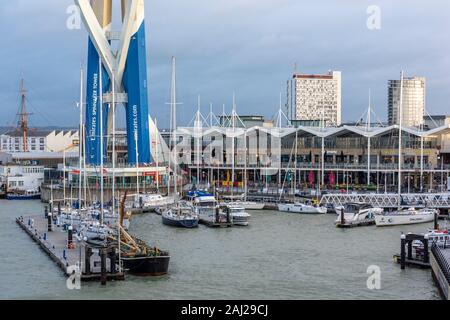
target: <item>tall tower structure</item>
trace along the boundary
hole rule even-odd
[[[331,71],[326,74],[309,74],[295,73],[293,76],[295,94],[294,92],[295,119],[307,122],[320,122],[323,120],[327,126],[337,126],[341,125],[341,72],[337,71]]]
[[[404,78],[402,90],[400,90],[401,82],[400,80],[389,80],[388,85],[388,121],[389,125],[399,124],[400,122],[399,108],[400,102],[400,92],[402,92],[402,125],[409,127],[419,127],[424,124],[425,107],[426,81],[424,77],[411,77],[409,78]]]
[[[89,35],[88,46],[88,58],[86,90],[86,163],[93,165],[100,165],[101,159],[100,127],[104,128],[103,136],[108,137],[108,121],[111,116],[111,103],[123,104],[126,110],[128,160],[130,164],[142,164],[150,162],[148,95],[146,47],[144,15],[144,0],[121,0],[122,20],[122,30],[118,32],[111,31],[113,5],[111,0],[75,0],[75,3],[79,6],[82,18]],[[100,126],[100,108],[103,108],[103,126]],[[115,96],[112,98],[112,80],[115,84]],[[103,152],[105,156],[107,143],[103,143],[104,148]],[[119,45],[113,46],[114,41]],[[100,93],[104,95],[100,100]],[[102,77],[100,82],[100,73]],[[103,99],[103,105],[100,104]]]

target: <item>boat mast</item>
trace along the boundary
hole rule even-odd
[[[135,130],[135,134],[134,136],[135,140],[136,162],[136,186],[137,198],[139,199],[140,190],[139,181],[139,159],[138,140],[138,132],[139,131]]]
[[[196,149],[197,155],[197,185],[200,186],[200,163],[201,159],[200,148],[200,137],[199,137],[201,125],[201,117],[200,113],[201,101],[201,97],[202,96],[198,95],[198,108],[196,117],[195,122],[196,135],[197,135],[196,141],[197,145]]]
[[[80,110],[79,119],[79,145],[78,143],[79,149],[79,172],[78,199],[78,213],[81,218],[81,212],[82,190],[82,172],[83,166],[82,155],[83,157],[82,148],[82,144],[84,144],[83,135],[83,75],[83,68],[80,68],[80,95],[79,106]]]
[[[177,158],[176,127],[177,129],[176,116],[176,103],[177,105],[176,98],[176,58],[172,56],[172,83],[171,98],[172,128],[172,138],[174,154],[174,193],[176,198],[178,194],[177,186],[178,184],[177,177],[178,163]]]
[[[157,192],[159,195],[159,157],[158,153],[159,149],[158,143],[159,145],[159,137],[158,130],[156,130],[155,139],[156,137],[155,149],[155,153],[156,171],[156,184]],[[156,116],[154,122],[155,122],[155,126],[157,129],[157,121]]]
[[[235,94],[234,92],[233,94],[233,100],[232,117],[231,122],[232,120],[232,150],[231,154],[232,158],[232,175],[231,195],[233,198],[234,192],[235,170],[235,135],[234,137],[236,124],[235,122],[236,118],[235,117],[236,113]]]
[[[100,152],[100,175],[101,181],[100,186],[101,192],[100,197],[101,201],[100,205],[101,217],[100,223],[103,224],[104,220],[104,171],[103,173],[104,167],[104,149],[103,117],[103,88],[102,60],[100,56],[99,61],[99,81],[100,101],[99,105],[100,109]]]
[[[402,127],[403,97],[403,83],[404,75],[403,71],[401,71],[400,82],[400,90],[399,109],[398,116],[399,122],[399,126],[398,157],[398,184],[399,208],[401,204],[401,195],[402,167],[402,160],[401,156],[402,146]]]
[[[112,135],[112,149],[113,147],[112,154],[112,216],[114,217],[116,209],[116,196],[115,192],[116,186],[116,176],[115,172],[116,166],[116,100],[115,93],[116,95],[115,88],[115,73],[113,69],[112,76]],[[119,270],[120,274],[122,272],[121,261],[121,215],[119,214],[117,215],[118,231],[118,250]]]
[[[26,91],[24,85],[24,79],[21,79],[21,88],[20,92],[21,96],[21,104],[20,113],[18,114],[21,118],[20,122],[20,126],[22,131],[23,145],[23,152],[28,152],[27,129],[28,131],[27,122],[27,115],[29,115],[26,111]]]
[[[371,125],[371,90],[369,90],[369,104],[368,108],[367,125],[368,146],[367,149],[368,147],[367,164],[368,162],[367,169],[367,185],[370,186],[371,182],[371,139],[369,133],[370,135]]]

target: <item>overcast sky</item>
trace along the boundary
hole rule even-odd
[[[400,69],[405,70],[406,76],[424,76],[427,80],[427,108],[430,114],[450,114],[450,32],[450,2],[442,0],[417,1],[409,0],[317,0],[313,1],[295,0],[146,0],[146,22],[150,113],[165,127],[169,120],[167,103],[170,98],[170,60],[172,55],[177,56],[178,100],[184,103],[179,108],[179,123],[187,125],[196,109],[198,93],[202,96],[202,110],[207,113],[211,101],[217,114],[222,112],[222,103],[230,111],[233,91],[236,93],[238,112],[242,114],[260,114],[270,118],[278,109],[280,91],[285,95],[286,80],[291,78],[295,62],[300,72],[311,73],[323,73],[332,70],[342,71],[343,121],[357,120],[368,106],[368,90],[372,90],[373,108],[381,120],[386,120],[387,98],[387,80],[399,78]],[[70,0],[16,0],[0,2],[0,25],[3,37],[0,52],[0,125],[12,124],[19,106],[18,89],[20,77],[24,76],[29,93],[30,111],[34,113],[31,125],[77,125],[78,111],[75,105],[79,94],[79,69],[81,64],[86,65],[87,34],[85,30],[70,30],[66,28],[67,7],[74,2]],[[369,5],[378,5],[381,10],[381,30],[368,30],[366,23],[369,16],[366,11]]]

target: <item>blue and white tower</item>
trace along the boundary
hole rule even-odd
[[[93,165],[99,165],[101,161],[100,124],[99,109],[103,108],[103,119],[104,137],[108,136],[111,121],[107,111],[114,108],[108,108],[112,100],[125,106],[126,110],[128,160],[129,164],[138,164],[150,163],[148,92],[144,11],[144,0],[121,0],[122,12],[122,32],[111,32],[112,12],[112,0],[74,0],[79,7],[85,25],[89,33],[86,103],[86,163]],[[103,94],[104,105],[100,107],[100,89]],[[101,82],[99,78],[100,60],[103,69]],[[115,97],[112,99],[112,80],[115,84]],[[112,42],[118,42],[118,46],[113,49]],[[104,155],[106,155],[106,143],[104,143]]]

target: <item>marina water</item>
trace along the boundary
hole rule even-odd
[[[250,226],[224,229],[212,229],[202,226],[194,230],[170,228],[162,225],[160,216],[148,214],[134,216],[130,231],[137,236],[162,249],[168,249],[172,256],[168,276],[149,278],[127,275],[126,281],[110,282],[103,287],[98,283],[82,283],[81,290],[69,290],[66,286],[66,278],[59,269],[38,246],[15,223],[16,217],[43,213],[43,204],[38,201],[12,201],[0,200],[0,252],[3,262],[0,266],[0,299],[7,299],[326,299],[439,299],[438,290],[432,280],[430,271],[411,268],[401,271],[399,266],[393,262],[392,256],[400,250],[400,232],[425,232],[432,224],[392,227],[387,228],[365,227],[350,229],[337,229],[334,225],[335,215],[304,215],[265,211],[253,211]],[[374,265],[381,269],[381,290],[369,290],[367,268]]]

